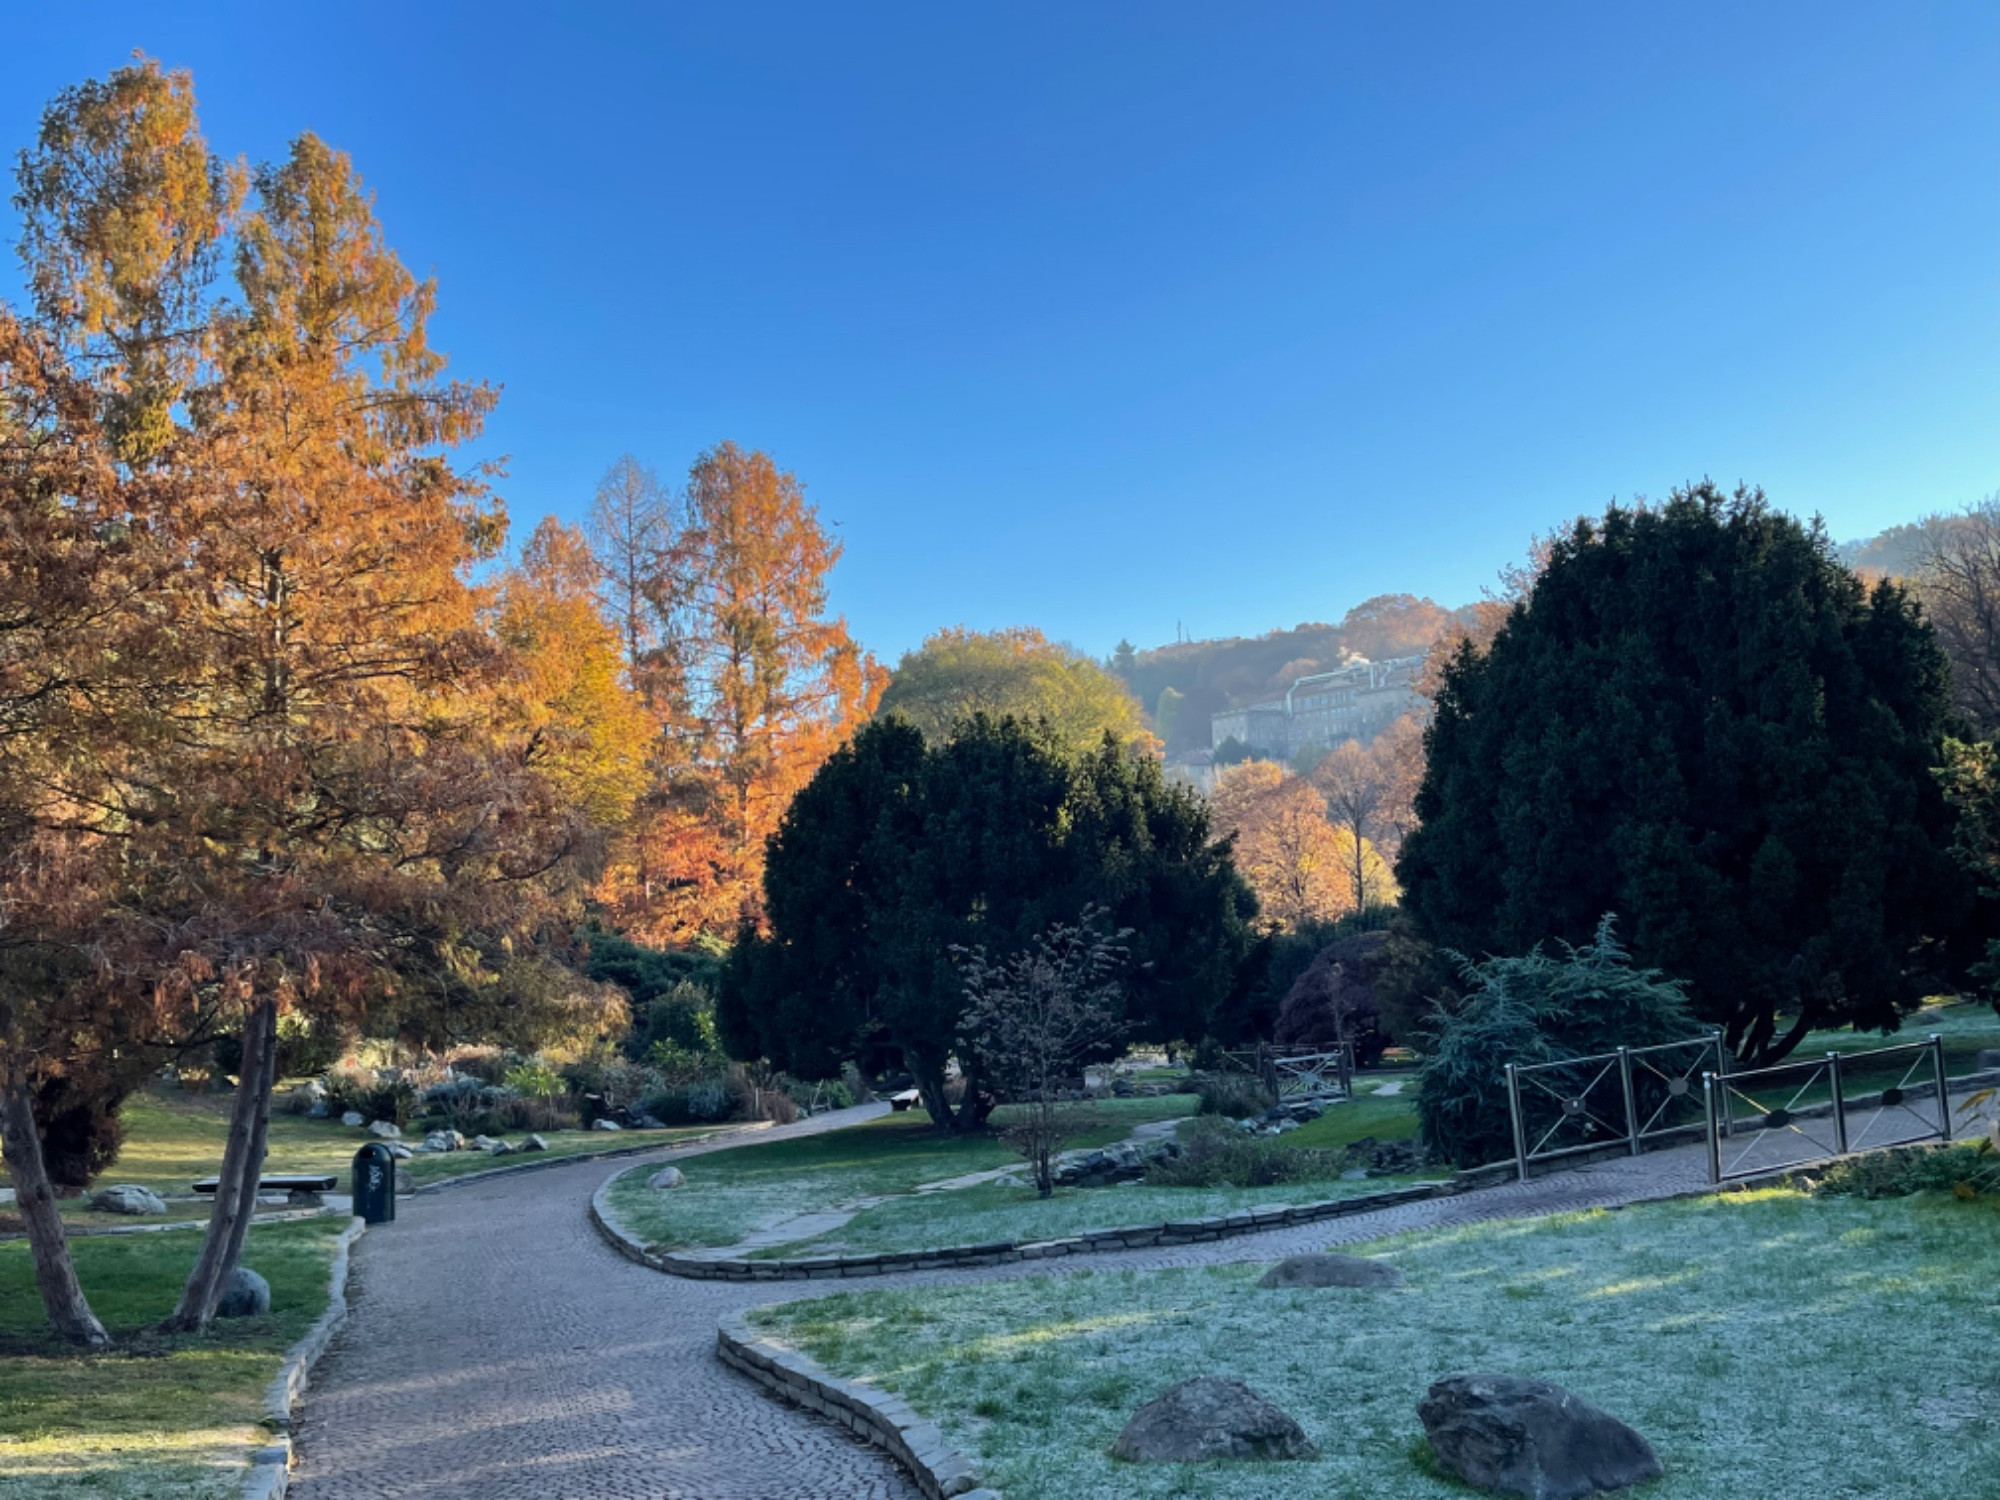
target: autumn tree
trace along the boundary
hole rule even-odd
[[[1366,893],[1387,892],[1391,888],[1386,867],[1367,841],[1358,843],[1328,820],[1325,798],[1310,780],[1269,762],[1248,761],[1222,772],[1210,799],[1217,831],[1234,835],[1236,860],[1257,896],[1261,915],[1272,925],[1287,931],[1333,921],[1356,908],[1354,874],[1358,867]]]
[[[654,689],[648,674],[660,642],[660,619],[652,603],[676,533],[671,495],[656,473],[629,453],[620,457],[600,480],[590,504],[587,533],[607,611],[623,644],[626,667],[634,687],[649,697]]]
[[[853,640],[843,619],[827,615],[828,576],[843,550],[824,528],[796,478],[765,455],[725,442],[698,457],[690,472],[682,520],[647,594],[658,621],[672,696],[656,697],[655,782],[632,840],[601,891],[622,925],[654,942],[679,942],[728,931],[758,907],[765,845],[797,790],[874,709],[887,675]]]
[[[1152,749],[1158,744],[1145,725],[1140,705],[1118,678],[1085,655],[1051,641],[1031,626],[986,632],[951,627],[934,633],[914,652],[904,653],[882,697],[880,711],[902,713],[934,742],[948,738],[958,724],[975,714],[1048,723],[1058,739],[1078,752],[1094,748],[1108,735],[1121,747]]]
[[[622,829],[644,784],[652,720],[626,679],[619,627],[602,612],[599,590],[603,572],[582,532],[546,517],[529,537],[518,562],[498,582],[493,632],[512,657],[513,673],[495,694],[503,731],[521,744],[524,763],[550,780],[563,800],[604,830]]]
[[[1991,736],[2000,731],[2000,495],[1993,496],[1943,523],[1925,527],[1918,544],[1915,590],[1949,660],[1952,703],[1979,735]]]
[[[1339,835],[1346,851],[1346,873],[1354,909],[1391,904],[1396,894],[1388,863],[1408,826],[1414,787],[1410,779],[1412,739],[1420,749],[1420,732],[1406,715],[1370,742],[1346,741],[1321,758],[1309,779],[1323,797],[1328,819]]]

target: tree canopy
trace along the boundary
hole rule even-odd
[[[1120,746],[1152,748],[1156,742],[1144,721],[1140,705],[1117,677],[1083,654],[1045,638],[1039,630],[1023,627],[984,632],[953,628],[934,632],[918,650],[903,655],[880,702],[880,713],[901,713],[934,744],[950,739],[958,724],[976,714],[1032,722],[1045,720],[1058,742],[1075,752],[1094,749],[1108,733]]]
[[[1071,754],[1046,727],[975,715],[953,739],[934,745],[900,717],[877,720],[832,756],[796,798],[772,841],[764,881],[769,935],[744,932],[725,971],[717,1016],[725,1042],[738,1055],[761,1055],[802,1076],[823,1076],[844,1059],[900,1054],[940,1123],[975,1124],[977,1115],[953,1110],[944,1093],[947,1062],[958,1046],[966,996],[952,950],[981,948],[997,962],[1021,951],[1049,927],[1094,907],[1131,936],[1125,1020],[1136,1037],[1162,1039],[1203,1036],[1238,995],[1255,903],[1222,844],[1211,838],[1206,808],[1197,794],[1167,784],[1154,758],[1129,756],[1109,741],[1088,754]],[[980,1060],[959,1058],[976,1085]]]
[[[1585,944],[1607,912],[1616,914],[1636,960],[1685,981],[1694,1009],[1748,1062],[1783,1056],[1811,1027],[1842,1023],[1891,1028],[1936,982],[1941,943],[1966,920],[1973,893],[1949,854],[1953,818],[1934,774],[1949,716],[1945,659],[1908,595],[1887,581],[1870,590],[1833,558],[1823,534],[1771,509],[1759,491],[1727,496],[1706,482],[1656,508],[1612,509],[1598,522],[1580,521],[1550,547],[1546,566],[1484,653],[1464,646],[1443,672],[1413,831],[1397,865],[1405,902],[1426,937],[1468,954],[1524,954],[1546,938]]]

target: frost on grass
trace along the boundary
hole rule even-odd
[[[1669,1470],[1659,1492],[1681,1500],[1821,1494],[1901,1500],[1956,1500],[1985,1492],[2000,1466],[2000,1409],[1966,1393],[1992,1390],[1994,1348],[2000,1347],[2000,1214],[1990,1202],[1810,1200],[1790,1193],[1766,1193],[1412,1234],[1353,1250],[1390,1259],[1409,1279],[1404,1291],[1256,1291],[1261,1264],[1151,1273],[1082,1273],[900,1292],[859,1293],[769,1308],[759,1318],[843,1376],[865,1376],[901,1393],[981,1461],[985,1480],[1014,1500],[1180,1496],[1265,1500],[1273,1494],[1452,1497],[1464,1494],[1422,1468],[1415,1404],[1432,1379],[1457,1370],[1534,1374],[1561,1384],[1634,1425],[1652,1441]],[[1322,1454],[1312,1464],[1134,1467],[1107,1456],[1120,1426],[1139,1404],[1194,1373],[1240,1378],[1297,1417]]]

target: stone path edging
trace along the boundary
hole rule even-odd
[[[337,1239],[329,1279],[328,1306],[304,1336],[288,1350],[281,1368],[266,1390],[264,1421],[275,1430],[274,1440],[256,1452],[244,1481],[243,1500],[283,1500],[288,1487],[292,1459],[291,1412],[308,1385],[311,1368],[322,1356],[348,1315],[346,1292],[352,1246],[366,1231],[366,1221],[355,1216]]]
[[[552,1168],[575,1163],[643,1155],[732,1138],[738,1135],[750,1136],[773,1127],[774,1122],[766,1120],[734,1125],[703,1135],[610,1148],[598,1151],[567,1153],[508,1153],[534,1155],[536,1159],[456,1175],[417,1185],[407,1192],[398,1191],[397,1198],[407,1198],[440,1191],[464,1184],[486,1181],[502,1175]]]
[[[811,1280],[886,1275],[917,1271],[988,1266],[1077,1255],[1203,1243],[1380,1210],[1435,1198],[1456,1196],[1484,1183],[1459,1179],[1296,1205],[1272,1204],[1209,1217],[1109,1228],[1061,1238],[922,1248],[917,1250],[763,1260],[721,1259],[649,1250],[617,1225],[607,1197],[615,1175],[591,1196],[590,1219],[599,1232],[622,1256],[661,1272],[694,1280],[755,1281]]]
[[[857,1436],[884,1449],[908,1471],[927,1500],[1004,1500],[997,1492],[981,1486],[975,1464],[948,1444],[938,1426],[920,1416],[898,1397],[868,1385],[835,1378],[802,1352],[751,1328],[744,1313],[725,1315],[718,1323],[716,1352],[719,1360],[782,1399],[839,1423]]]

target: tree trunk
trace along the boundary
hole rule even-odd
[[[267,1020],[263,1064],[256,1081],[252,1138],[244,1159],[238,1202],[240,1207],[221,1266],[215,1299],[208,1305],[210,1317],[230,1274],[239,1263],[247,1232],[254,1218],[257,1186],[267,1154],[269,1108],[276,1077],[276,1012],[273,1004]],[[239,1083],[239,1088],[252,1088],[246,1061],[246,1073]]]
[[[264,1131],[259,1121],[267,1119],[275,1004],[262,1001],[247,1012],[243,1035],[241,1071],[211,1216],[195,1266],[190,1273],[177,1306],[165,1325],[170,1331],[197,1332],[209,1323],[241,1246],[243,1230],[238,1225],[254,1213],[255,1187],[260,1169]]]
[[[961,1129],[962,1125],[945,1098],[945,1071],[942,1063],[933,1064],[921,1057],[906,1052],[905,1057],[914,1077],[925,1107],[930,1116],[934,1128],[949,1131]]]
[[[78,1281],[44,1161],[33,1115],[31,1091],[26,1077],[11,1071],[0,1093],[0,1146],[15,1190],[17,1210],[26,1227],[36,1278],[50,1325],[59,1336],[71,1342],[92,1347],[109,1346],[109,1335],[92,1311]]]

